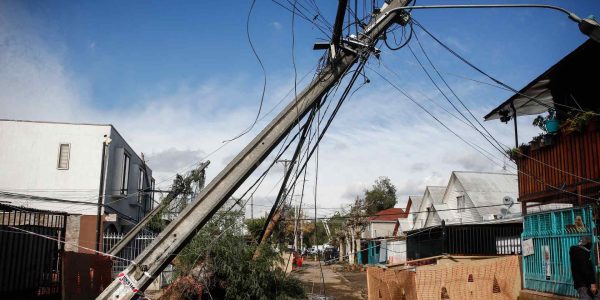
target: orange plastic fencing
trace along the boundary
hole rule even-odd
[[[421,300],[446,299],[517,299],[521,286],[521,273],[519,263],[519,256],[506,256],[504,257],[473,261],[466,261],[443,265],[426,266],[403,270],[391,269],[384,269],[376,267],[367,268],[368,295],[370,299],[405,299],[410,300],[414,299]]]

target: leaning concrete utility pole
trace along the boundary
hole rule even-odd
[[[154,216],[160,213],[164,208],[170,204],[173,199],[177,198],[182,191],[181,187],[178,187],[174,184],[171,190],[159,205],[150,212],[125,235],[120,241],[109,250],[108,254],[116,256],[136,237],[151,220]],[[208,161],[200,163],[200,164],[196,170],[200,172],[204,171],[211,161],[206,160]]]
[[[409,0],[390,0],[388,4],[383,6],[364,31],[356,37],[340,38],[339,42],[330,46],[330,61],[309,85],[301,92],[224,168],[196,197],[195,201],[186,207],[135,260],[132,264],[121,273],[117,277],[97,298],[120,300],[138,297],[189,242],[198,230],[202,228],[244,181],[312,108],[318,106],[323,97],[352,67],[360,59],[367,59],[369,54],[376,52],[375,44],[402,12],[394,9],[405,5]],[[334,36],[341,34],[341,26],[335,29]]]

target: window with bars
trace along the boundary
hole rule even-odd
[[[124,154],[122,170],[123,172],[122,177],[121,190],[121,194],[126,195],[128,191],[129,174],[130,156],[125,152]]]
[[[59,145],[58,163],[57,168],[60,170],[67,170],[69,169],[70,149],[70,144],[64,143]]]

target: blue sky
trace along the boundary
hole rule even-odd
[[[258,109],[263,75],[246,39],[246,20],[251,1],[9,1],[0,3],[0,118],[111,123],[140,151],[144,152],[162,168],[156,172],[167,185],[173,173],[184,169],[219,146],[223,140],[236,135],[251,123]],[[455,139],[371,72],[366,71],[371,83],[360,89],[343,108],[323,146],[320,195],[335,206],[348,202],[381,175],[389,176],[398,187],[400,196],[418,193],[428,184],[446,184],[452,170],[498,171],[498,166],[491,164]],[[564,15],[555,11],[534,9],[484,10],[414,10],[413,17],[454,49],[486,71],[516,88],[520,88],[585,41],[577,26]],[[251,37],[267,70],[267,91],[264,110],[270,109],[293,86],[291,14],[271,1],[257,1],[250,20]],[[416,30],[425,48],[451,85],[479,118],[511,95],[507,92],[461,79],[447,73],[485,80]],[[425,94],[444,107],[448,106],[423,73],[408,50],[391,51],[382,46],[382,63],[399,73],[398,84],[414,95]],[[312,50],[312,43],[326,37],[307,21],[295,18],[295,59],[299,78],[313,68],[322,53]],[[214,155],[209,176],[213,176],[269,120],[267,116],[251,133]],[[565,1],[540,1],[536,3],[561,5],[582,17],[600,14],[600,2],[591,0]],[[420,101],[468,138],[480,142],[477,136],[419,95]],[[512,146],[512,127],[494,122],[485,125],[501,140]],[[333,23],[336,1],[316,1],[324,18]],[[422,1],[418,4],[511,3],[507,1]],[[522,120],[522,141],[537,133],[528,120]],[[269,189],[260,192],[266,206],[272,199]],[[369,67],[385,72],[373,58]],[[344,179],[336,175],[341,168],[348,172]],[[270,184],[274,184],[280,174],[274,174]],[[436,145],[444,143],[443,152]]]

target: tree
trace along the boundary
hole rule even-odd
[[[243,212],[226,211],[217,213],[197,234],[193,239],[176,257],[178,277],[164,292],[162,299],[280,299],[305,298],[301,284],[298,280],[286,275],[281,268],[283,261],[281,255],[274,250],[268,243],[261,245],[261,255],[256,259],[252,259],[257,246],[256,243],[247,243],[241,236],[243,226],[240,221],[243,217]]]
[[[264,217],[259,217],[261,218],[250,219],[246,219],[245,222],[246,227],[250,235],[254,241],[257,241],[264,227],[265,221],[266,223],[266,218]]]
[[[373,214],[386,209],[392,208],[396,205],[397,201],[396,196],[396,187],[393,185],[388,177],[382,176],[377,179],[371,189],[367,189],[365,192],[365,206],[367,214]]]

